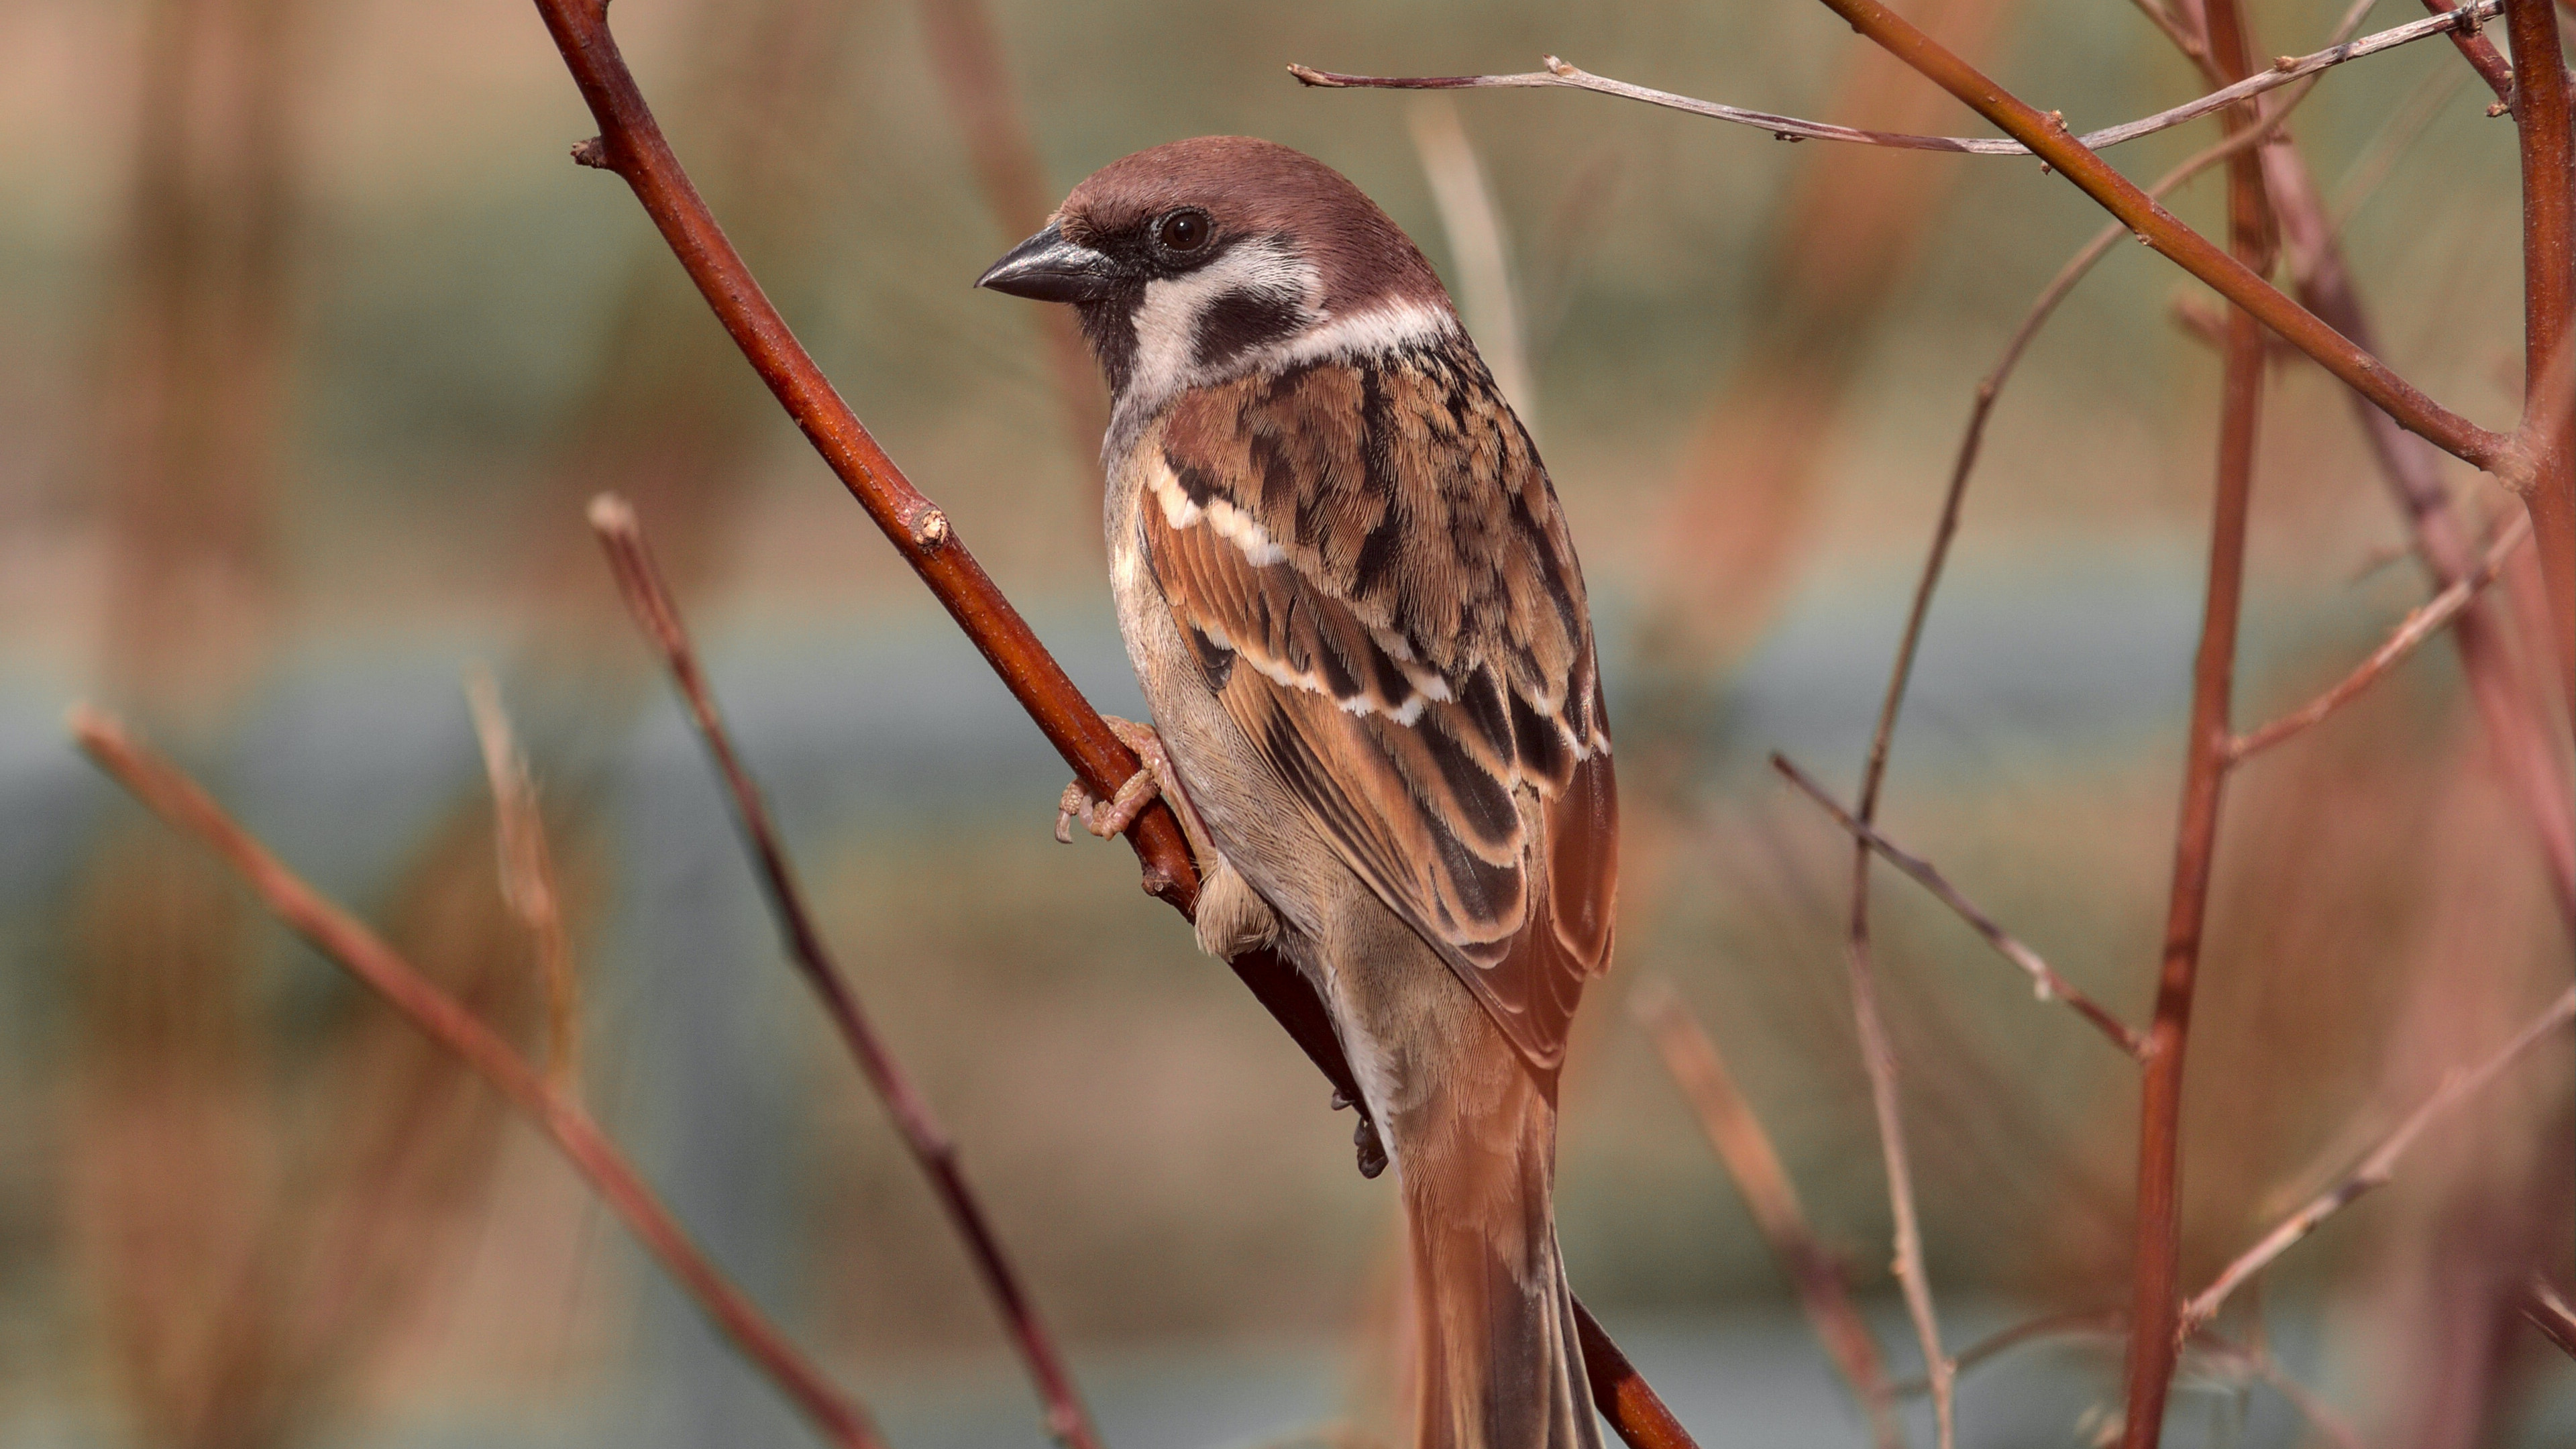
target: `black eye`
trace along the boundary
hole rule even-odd
[[[1195,251],[1206,244],[1212,233],[1212,223],[1205,213],[1195,210],[1180,210],[1167,216],[1157,225],[1156,236],[1161,246],[1168,251],[1184,253]]]

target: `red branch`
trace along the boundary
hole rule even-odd
[[[327,900],[240,827],[201,787],[156,753],[134,741],[117,719],[77,705],[67,721],[77,741],[96,763],[172,826],[194,836],[228,864],[281,920],[378,995],[429,1038],[491,1084],[556,1146],[728,1339],[787,1395],[830,1441],[847,1449],[883,1449],[864,1411],[826,1378],[696,1246],[639,1174],[576,1100],[554,1086],[500,1035],[421,974],[364,924]]]
[[[2518,75],[2515,106],[2520,141],[2525,271],[2525,407],[2519,442],[2530,458],[2530,477],[2521,490],[2534,527],[2551,604],[2550,642],[2556,654],[2562,697],[2576,713],[2576,439],[2576,410],[2568,396],[2576,386],[2576,353],[2570,327],[2576,324],[2576,210],[2571,210],[2571,110],[2554,6],[2547,0],[2507,0],[2506,19]]]
[[[2475,30],[2456,29],[2448,33],[2449,37],[2464,59],[2494,93],[2500,106],[2510,110],[2513,100],[2513,71],[2491,42]],[[2437,15],[2450,13],[2459,8],[2455,0],[2423,0],[2425,9]]]
[[[2265,281],[2261,275],[2183,223],[2065,130],[2062,122],[2021,100],[1877,0],[1821,0],[1862,34],[2013,136],[2126,224],[2140,239],[2255,317],[2408,428],[2449,452],[2516,485],[2529,464],[2512,438],[2480,427],[2435,403],[2403,378]]]
[[[1089,790],[1106,799],[1137,771],[1138,760],[1083,696],[958,538],[947,516],[910,484],[802,348],[721,230],[670,149],[618,49],[598,0],[534,0],[601,133],[575,150],[575,159],[616,172],[628,184],[728,333],[816,449],[980,652]],[[1233,958],[1228,964],[1347,1099],[1363,1100],[1320,998],[1294,967],[1265,950]],[[1585,1336],[1587,1370],[1601,1411],[1632,1446],[1663,1448],[1690,1443],[1647,1385],[1593,1327]],[[1198,873],[1176,818],[1159,800],[1140,813],[1127,833],[1143,864],[1144,888],[1188,915],[1196,905]]]
[[[2182,802],[2154,1020],[2150,1028],[2141,1097],[2131,1324],[2126,1371],[2125,1449],[2154,1449],[2158,1443],[2179,1348],[2179,1165],[2184,1068],[2225,776],[2233,757],[2231,706],[2256,437],[2265,367],[2265,341],[2260,320],[2242,305],[2229,310],[2212,534],[2202,632],[2196,658]],[[2270,270],[2277,244],[2259,156],[2247,151],[2229,160],[2229,227],[2232,258],[2257,279]],[[2207,0],[2205,11],[2209,59],[2230,80],[2252,71],[2251,44],[2236,0]],[[2259,108],[2248,106],[2225,114],[2230,134],[2261,125]]]
[[[1067,1449],[1099,1449],[1099,1438],[1080,1400],[1071,1373],[958,1164],[956,1145],[878,1035],[822,938],[761,793],[730,739],[677,607],[630,505],[613,494],[593,500],[589,515],[630,611],[667,668],[726,788],[790,956],[820,999],[825,1012],[883,1104],[961,1237],[1046,1406],[1048,1431]]]

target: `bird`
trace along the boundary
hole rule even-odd
[[[1323,162],[1269,140],[1214,135],[1162,144],[1106,165],[1076,186],[1045,226],[983,272],[977,286],[1074,308],[1113,398],[1103,449],[1104,523],[1117,617],[1153,723],[1119,725],[1146,763],[1107,800],[1071,786],[1058,816],[1108,838],[1159,795],[1176,809],[1202,869],[1197,942],[1220,957],[1271,946],[1322,996],[1399,1184],[1412,1272],[1416,1443],[1426,1449],[1598,1449],[1552,1207],[1558,1087],[1571,1022],[1586,984],[1610,965],[1617,868],[1617,805],[1609,731],[1582,573],[1550,477],[1421,250],[1359,187]]]

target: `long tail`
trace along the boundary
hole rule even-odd
[[[1396,1153],[1410,1233],[1417,1328],[1418,1449],[1601,1449],[1598,1425],[1582,1372],[1572,1298],[1562,1271],[1551,1206],[1555,1113],[1552,1103],[1515,1060],[1507,1063],[1509,1081],[1491,1080],[1485,1102],[1404,1134]]]

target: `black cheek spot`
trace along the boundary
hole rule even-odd
[[[1293,333],[1303,322],[1303,308],[1297,299],[1287,293],[1265,290],[1238,290],[1220,294],[1200,313],[1193,331],[1194,363],[1202,369],[1222,367],[1249,351],[1281,340]]]

